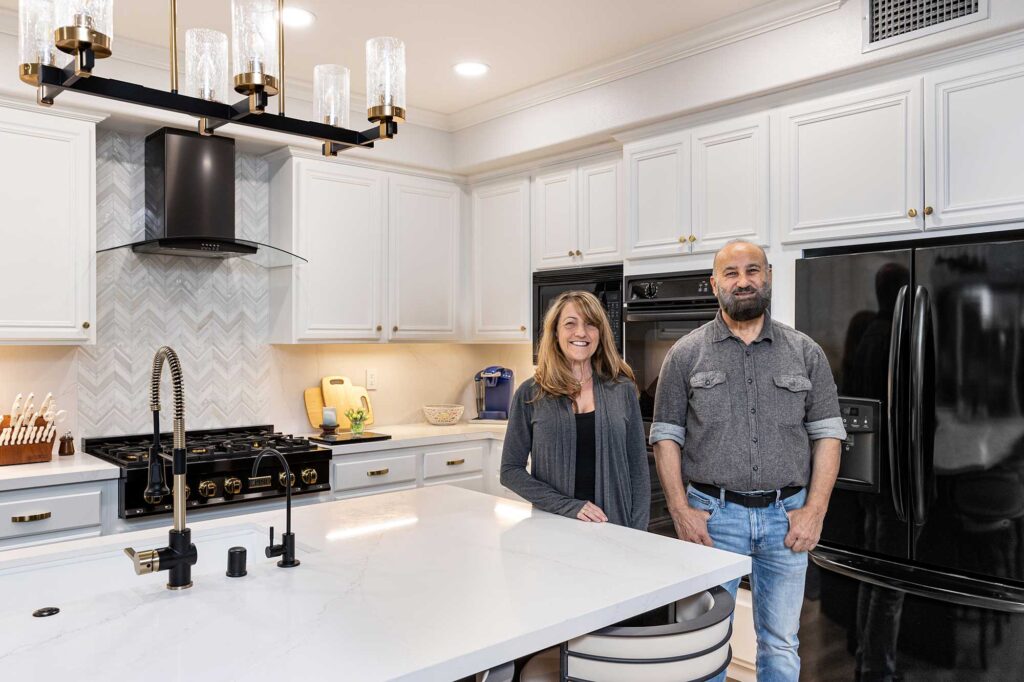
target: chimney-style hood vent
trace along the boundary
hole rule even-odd
[[[138,253],[217,258],[264,255],[271,258],[253,258],[271,267],[305,259],[275,247],[235,237],[235,156],[233,139],[219,136],[202,136],[195,132],[171,128],[162,128],[147,137],[145,143],[145,239],[128,245]]]

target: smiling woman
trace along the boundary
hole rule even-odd
[[[513,401],[502,456],[501,483],[541,509],[585,521],[614,523],[646,530],[649,515],[650,483],[643,429],[633,372],[616,351],[610,324],[599,300],[588,292],[568,291],[555,298],[545,316],[535,376],[519,387]],[[525,471],[528,458],[532,460],[532,472]]]

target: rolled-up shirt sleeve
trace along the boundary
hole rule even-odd
[[[686,420],[688,401],[688,372],[678,346],[674,346],[667,354],[660,371],[654,406],[653,421],[649,438],[650,445],[662,440],[673,440],[682,448],[685,443],[686,433]]]
[[[808,374],[812,387],[807,397],[807,405],[804,425],[810,441],[827,438],[846,440],[847,434],[842,421],[836,386],[827,358],[819,346],[814,345],[807,358]]]

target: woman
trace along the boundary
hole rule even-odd
[[[542,510],[591,522],[609,522],[645,530],[649,519],[650,479],[644,433],[633,372],[617,353],[609,321],[598,299],[588,292],[572,291],[561,294],[551,305],[544,320],[535,376],[522,384],[514,396],[502,455],[501,483]],[[532,475],[526,471],[527,459],[532,456]]]

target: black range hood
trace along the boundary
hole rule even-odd
[[[139,253],[213,258],[252,257],[262,251],[275,258],[273,264],[266,259],[255,259],[271,266],[291,263],[293,259],[306,260],[276,247],[235,237],[235,144],[232,138],[217,136],[202,136],[196,132],[165,127],[147,136],[145,143],[145,232],[143,240],[124,245]]]

